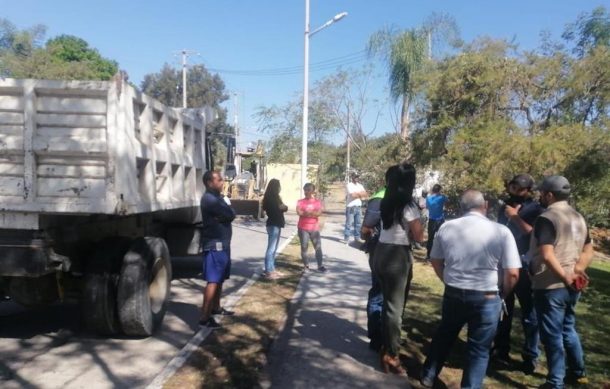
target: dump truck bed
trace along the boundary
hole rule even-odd
[[[139,92],[122,80],[105,81],[61,81],[0,79],[0,228],[21,229],[39,229],[39,216],[53,214],[113,214],[126,215],[198,206],[203,190],[201,177],[206,168],[207,155],[205,137],[205,125],[213,113],[210,109],[202,110],[200,115],[186,115],[179,109],[167,107],[156,100]]]

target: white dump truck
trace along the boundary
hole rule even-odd
[[[133,336],[148,336],[160,325],[166,310],[172,276],[170,255],[196,254],[200,249],[197,224],[200,220],[199,202],[204,190],[201,176],[212,165],[204,127],[213,115],[211,108],[187,112],[166,106],[130,86],[121,77],[111,81],[62,81],[0,79],[0,293],[23,305],[34,306],[77,298],[82,304],[84,322],[91,329],[104,334],[122,333]]]

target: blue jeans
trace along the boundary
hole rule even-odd
[[[508,314],[500,321],[494,343],[494,349],[499,355],[509,354],[510,350],[510,337],[515,300],[516,296],[518,300],[521,308],[521,321],[524,333],[524,342],[522,352],[522,357],[524,361],[534,361],[538,359],[539,353],[538,345],[539,341],[538,323],[534,303],[533,292],[531,286],[531,281],[525,264],[520,270],[519,279],[512,292],[506,297],[505,301],[507,308]]]
[[[361,222],[361,206],[352,206],[346,208],[346,218],[344,234],[344,238],[347,240],[351,234],[355,238],[359,238],[360,234]]]
[[[268,243],[265,258],[265,272],[271,272],[275,271],[275,260],[277,249],[279,244],[281,228],[277,226],[268,225],[266,227],[268,235]]]
[[[548,369],[547,382],[554,388],[563,388],[566,369],[566,358],[568,371],[577,377],[585,375],[584,356],[580,340],[575,327],[575,307],[581,293],[564,287],[563,288],[534,291],[534,299],[539,323],[540,337],[545,349]]]
[[[468,323],[467,346],[467,359],[461,382],[461,388],[481,388],[488,364],[491,344],[496,332],[501,309],[501,301],[497,292],[486,292],[458,289],[446,285],[443,300],[441,322],[434,336],[423,368],[422,379],[433,380],[437,377],[441,370],[454,342],[463,326]]]

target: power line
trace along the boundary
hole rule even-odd
[[[303,65],[299,66],[251,70],[234,70],[230,69],[208,68],[209,71],[218,73],[227,74],[249,76],[280,76],[298,74],[303,72]],[[335,68],[339,66],[352,64],[360,62],[366,59],[366,52],[363,50],[361,51],[330,59],[314,63],[310,65],[310,71],[317,71]]]

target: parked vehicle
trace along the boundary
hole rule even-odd
[[[205,123],[214,116],[209,108],[194,115],[168,107],[136,90],[120,78],[112,81],[63,81],[0,79],[0,293],[25,306],[35,306],[61,300],[77,299],[82,302],[84,320],[89,328],[104,334],[122,333],[134,336],[149,336],[160,324],[166,311],[172,277],[170,255],[196,254],[200,249],[197,224],[200,220],[199,202],[204,190],[201,176],[212,165],[205,132]]]

